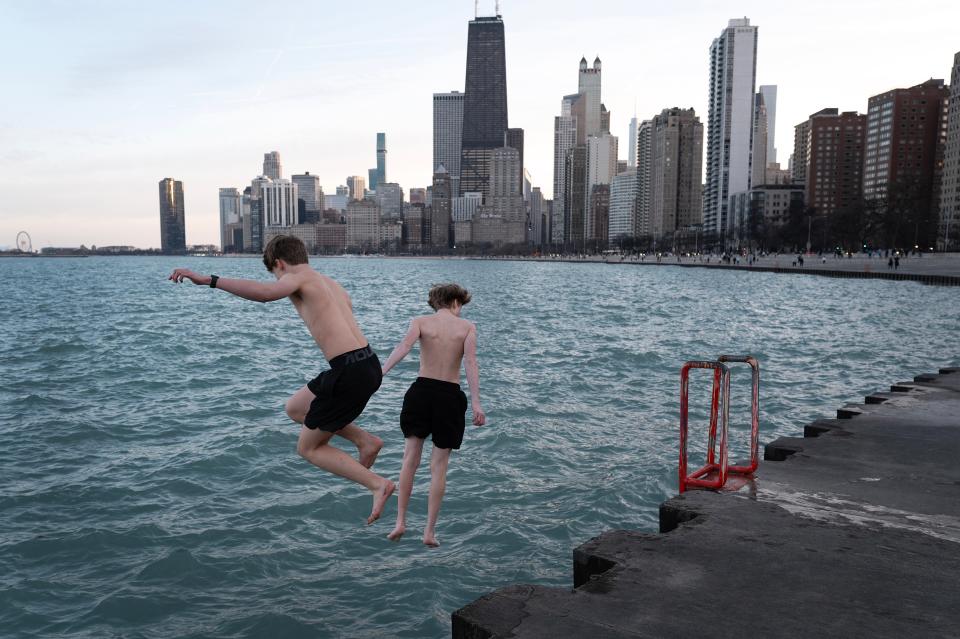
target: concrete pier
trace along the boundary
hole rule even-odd
[[[891,385],[890,390],[869,395],[862,404],[841,407],[835,418],[818,420],[804,427],[804,437],[778,439],[768,444],[755,480],[735,492],[690,491],[660,505],[660,534],[615,530],[592,539],[573,551],[573,589],[520,585],[499,589],[452,613],[453,638],[614,638],[751,635],[765,637],[833,636],[840,637],[957,637],[960,627],[960,368],[950,368]]]

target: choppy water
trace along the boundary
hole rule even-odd
[[[178,264],[230,276],[267,277],[258,259],[93,258],[0,260],[0,633],[6,636],[135,637],[448,637],[450,612],[500,585],[522,582],[564,586],[571,584],[571,548],[608,528],[656,529],[657,504],[675,493],[679,365],[685,360],[743,351],[759,357],[763,369],[761,441],[799,432],[803,423],[912,374],[957,362],[958,290],[909,283],[654,267],[435,260],[324,259],[312,264],[341,281],[352,294],[359,323],[383,360],[403,334],[411,315],[425,311],[428,284],[453,279],[472,289],[474,300],[464,311],[479,327],[482,394],[490,425],[469,431],[463,449],[453,457],[438,533],[442,548],[429,551],[418,542],[426,512],[427,464],[421,466],[405,537],[398,546],[385,540],[395,514],[395,500],[375,526],[362,525],[371,505],[366,491],[320,472],[294,454],[297,429],[282,413],[286,397],[323,368],[323,360],[288,302],[256,305],[204,287],[175,286],[164,278]],[[394,479],[399,474],[402,440],[397,423],[402,393],[417,373],[415,352],[388,377],[359,423],[388,442],[374,469]],[[734,377],[734,416],[743,423],[747,376]]]

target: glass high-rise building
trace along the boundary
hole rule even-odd
[[[165,178],[159,182],[159,192],[161,243],[161,250],[165,253],[182,253],[186,252],[185,237],[185,222],[183,185],[181,181],[177,181],[172,178]]]
[[[323,193],[318,176],[306,172],[291,176],[291,182],[297,186],[298,210],[298,223],[304,223],[318,220],[324,208],[323,201]]]
[[[456,91],[446,93],[433,93],[433,165],[432,169],[435,173],[442,165],[450,179],[453,194],[459,193],[464,94]]]
[[[460,174],[460,193],[479,192],[487,195],[489,191],[490,163],[493,149],[503,147],[508,126],[506,80],[504,23],[498,14],[493,17],[478,17],[469,22],[463,110]]]
[[[387,152],[384,132],[378,132],[376,135],[376,167],[369,169],[368,174],[369,190],[376,190],[379,185],[387,182],[386,173],[386,156]]]
[[[717,241],[724,242],[729,232],[731,223],[727,215],[729,195],[750,189],[751,182],[756,66],[758,27],[750,25],[749,19],[731,19],[719,37],[714,40],[710,49],[709,114],[708,119],[706,186],[703,195],[703,229],[705,236],[711,236]]]
[[[237,243],[235,232],[240,228],[242,240],[242,208],[241,193],[237,188],[219,188],[219,196],[221,247],[223,252],[242,250],[242,243]]]

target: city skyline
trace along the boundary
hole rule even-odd
[[[301,19],[274,48],[227,43],[227,31],[238,28],[244,12],[223,15],[217,31],[196,22],[184,25],[152,8],[117,6],[113,20],[130,20],[128,31],[107,37],[98,21],[110,10],[81,4],[64,9],[52,20],[33,7],[14,7],[10,24],[15,27],[4,44],[26,52],[8,84],[20,99],[0,106],[4,151],[0,156],[6,202],[0,213],[0,246],[12,244],[18,230],[29,230],[36,246],[94,244],[160,245],[155,186],[162,176],[173,176],[184,184],[187,244],[219,243],[219,188],[243,188],[256,173],[265,152],[280,151],[286,175],[312,173],[327,193],[370,167],[379,130],[390,136],[390,179],[407,191],[432,183],[432,94],[462,90],[467,24],[473,17],[473,3],[436,8],[383,6],[383,15],[368,11],[358,28],[344,20],[335,35],[321,29],[308,38]],[[860,18],[866,25],[850,39],[844,14],[852,9],[813,2],[802,8],[760,3],[717,9],[696,3],[670,13],[644,14],[628,3],[610,3],[606,14],[573,19],[563,3],[504,3],[502,9],[505,24],[510,126],[525,129],[525,164],[546,198],[553,196],[553,118],[575,78],[573,69],[581,56],[604,59],[603,102],[612,113],[611,134],[627,140],[629,118],[648,119],[669,105],[707,114],[708,46],[730,19],[744,13],[759,28],[756,85],[778,85],[776,140],[781,164],[786,164],[794,126],[822,108],[865,112],[868,97],[893,89],[913,86],[933,77],[949,81],[953,56],[960,43],[950,38],[949,23],[960,11],[944,2],[923,3],[931,9],[892,18]],[[396,21],[401,14],[406,29],[379,40],[372,26]],[[178,48],[163,47],[165,34],[176,28]],[[350,9],[323,10],[323,17],[350,16]],[[306,11],[318,9],[291,2],[281,7]],[[69,48],[76,61],[65,67],[62,52]],[[493,14],[493,2],[480,4],[480,15]],[[58,189],[41,188],[54,174]],[[316,82],[304,83],[305,72],[311,71]],[[620,159],[628,157],[627,145],[621,144]],[[39,45],[50,49],[32,56]]]

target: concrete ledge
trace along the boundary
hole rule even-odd
[[[477,638],[633,637],[730,636],[748,633],[765,637],[831,636],[850,637],[956,636],[960,621],[956,581],[960,558],[960,370],[952,368],[918,376],[902,391],[869,395],[865,405],[844,407],[849,417],[818,420],[805,426],[805,438],[780,438],[765,445],[765,460],[754,479],[735,492],[690,491],[660,505],[660,534],[615,529],[588,541],[573,551],[573,589],[513,585],[486,596],[453,613],[453,637]]]

